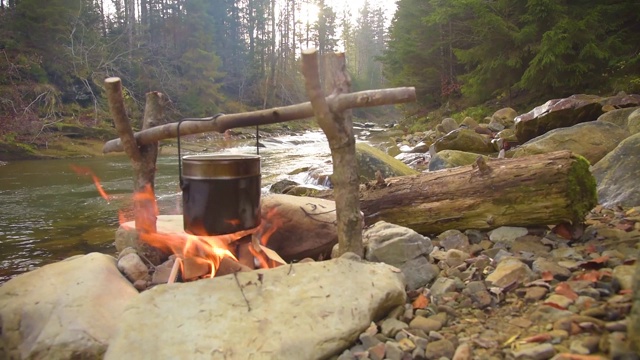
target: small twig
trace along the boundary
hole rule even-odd
[[[330,224],[334,224],[337,222],[333,221],[326,221],[317,219],[312,216],[315,216],[329,213],[335,211],[335,209],[324,212],[318,213],[309,213],[302,207],[299,208],[303,211],[306,216],[315,221],[322,223]]]
[[[244,299],[247,305],[249,313],[251,311],[251,307],[249,302],[244,293],[243,288],[241,285],[237,276],[237,272],[234,272],[233,274],[237,284]]]
[[[144,260],[147,262],[148,266],[152,268],[153,271],[154,269],[155,271],[156,267],[144,254],[140,253],[138,255]],[[175,267],[175,262],[174,265]]]
[[[291,262],[290,267],[288,271],[287,275],[290,275],[292,273],[293,269],[293,262],[292,264]]]
[[[172,267],[167,284],[171,284],[175,282],[177,278],[178,272],[178,271],[182,266],[182,259],[177,257],[176,258]]]

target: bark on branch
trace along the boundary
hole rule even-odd
[[[157,208],[154,193],[154,186],[158,146],[157,142],[138,146],[135,139],[130,123],[125,111],[120,78],[113,77],[105,80],[105,84],[111,113],[118,133],[125,152],[131,160],[134,171],[134,211],[135,227],[138,232],[155,233],[156,229]],[[143,123],[143,129],[149,129],[161,122],[164,115],[164,106],[168,100],[161,92],[151,92],[146,94],[146,102]],[[166,254],[138,239],[135,244],[139,253],[148,259],[154,264],[159,264]]]
[[[185,121],[180,128],[181,135],[187,135],[208,132],[222,132],[233,128],[278,123],[313,117],[314,112],[310,101],[300,104],[244,113],[223,115],[216,118],[212,117],[210,121]],[[404,103],[416,101],[415,88],[411,87],[373,90],[333,95],[326,99],[330,112],[339,113],[347,109]],[[177,137],[177,123],[170,123],[133,134],[138,145],[149,144],[162,140]],[[104,144],[103,153],[120,152],[124,150],[122,139],[113,139]]]
[[[318,68],[318,55],[315,49],[302,51],[302,72],[305,79],[305,87],[315,115],[319,125],[327,137],[332,156],[333,164],[332,184],[334,184],[339,248],[339,253],[352,252],[363,257],[362,231],[363,220],[358,197],[359,178],[358,180],[355,141],[350,113],[344,109],[337,111],[330,108],[321,87]],[[330,67],[333,93],[327,100],[338,97],[349,90],[350,78],[346,71],[345,54],[333,54],[327,61]]]

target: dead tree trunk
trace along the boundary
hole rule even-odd
[[[331,151],[333,163],[332,183],[334,184],[339,247],[340,253],[351,252],[363,256],[362,232],[363,221],[358,198],[359,181],[358,177],[354,135],[350,113],[335,111],[330,109],[323,93],[319,77],[317,51],[313,49],[302,51],[303,63],[302,72],[304,76],[306,89],[319,125],[327,137]],[[333,69],[333,80],[334,89],[331,97],[348,92],[351,80],[346,72],[346,66],[344,54],[335,54],[331,62]]]
[[[475,229],[486,230],[506,225],[517,226],[528,226],[582,221],[587,213],[597,204],[596,183],[589,170],[589,164],[584,158],[573,156],[568,150],[514,159],[491,160],[487,163],[480,161],[472,165],[402,177],[390,178],[372,185],[360,192],[360,206],[365,215],[365,223],[369,225],[381,220],[407,227],[423,234],[437,234],[449,229]],[[333,194],[319,194],[323,198],[333,198]]]

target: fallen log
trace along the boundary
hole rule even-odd
[[[597,204],[596,183],[589,170],[589,163],[583,158],[568,151],[561,151],[515,159],[499,159],[477,162],[471,165],[408,176],[387,179],[373,183],[360,191],[360,205],[365,217],[365,224],[370,225],[382,220],[410,228],[422,234],[437,234],[449,229],[473,229],[486,230],[503,226],[521,226],[548,225],[564,222],[581,222],[586,214]],[[318,197],[331,198],[331,193],[321,193]]]

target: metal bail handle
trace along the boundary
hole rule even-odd
[[[181,148],[180,137],[180,127],[183,121],[212,121],[225,114],[223,113],[218,113],[213,116],[208,118],[200,118],[202,119],[194,118],[184,118],[178,121],[177,130],[177,141],[178,139],[177,147],[178,151],[179,179],[179,185],[182,191],[183,189],[182,166]]]

